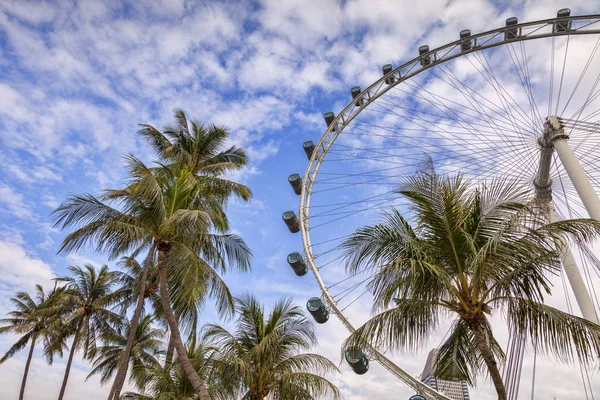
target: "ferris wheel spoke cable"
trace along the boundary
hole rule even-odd
[[[366,294],[370,292],[369,289],[366,289],[357,297],[353,300],[347,305],[343,308],[342,307],[342,311],[344,311],[350,307],[353,304]]]
[[[366,123],[365,125],[371,125],[371,128],[382,130],[387,132],[394,133],[394,135],[385,135],[380,133],[376,133],[371,129],[366,129],[361,125],[354,124],[351,128],[364,133],[358,134],[354,132],[348,132],[347,135],[370,136],[382,137],[399,144],[405,144],[405,146],[418,147],[410,142],[423,143],[426,147],[430,147],[434,144],[429,143],[426,139],[421,136],[413,135],[405,135],[404,140],[398,138],[399,133],[422,132],[427,132],[435,134],[444,133],[451,135],[462,142],[462,146],[454,142],[450,143],[439,143],[439,147],[452,147],[459,148],[464,147],[464,140],[475,143],[488,144],[493,144],[504,143],[513,140],[509,137],[499,138],[492,140],[486,140],[485,143],[479,139],[478,135],[474,136],[462,131],[449,131],[435,130],[427,128],[423,128],[391,127]],[[446,138],[444,136],[439,136],[440,141]],[[480,132],[483,134],[486,132]],[[460,136],[464,136],[462,139]]]
[[[525,43],[521,41],[520,44],[522,57],[524,62],[526,74],[528,78],[527,82],[528,84],[529,91],[533,105],[533,110],[535,113],[534,120],[536,115],[538,120],[543,126],[544,119],[541,115],[536,101],[531,82],[531,77]]]
[[[370,277],[366,277],[368,278],[365,278],[361,281],[353,285],[349,288],[345,289],[338,293],[332,296],[336,301],[340,301],[348,295],[354,290],[358,287],[365,283],[372,278]]]
[[[600,279],[600,260],[593,252],[588,246],[583,246],[584,254],[585,252],[586,256],[594,268],[596,274]]]
[[[456,85],[451,85],[455,87],[456,87],[470,104],[475,107],[475,105],[481,105],[481,102],[478,102],[476,100],[474,105],[464,94],[464,92],[459,89]],[[493,126],[492,128],[496,133],[499,137],[503,137],[502,130],[496,124],[495,126],[495,130]],[[481,110],[490,121],[494,122],[494,121],[484,109],[482,108]],[[469,87],[460,80],[450,71],[453,75],[456,80],[462,85],[466,87]],[[447,73],[445,72],[443,67],[439,68],[443,73],[447,75]],[[508,114],[512,115],[512,113],[510,112],[506,112],[509,110],[504,109],[504,111]],[[469,88],[469,93],[473,90]],[[474,101],[476,99],[472,96]],[[468,57],[466,58],[471,62]],[[514,150],[514,146],[510,146],[513,147]],[[449,68],[445,68],[448,69],[449,71]],[[492,126],[492,124],[489,125]],[[439,78],[442,79],[444,78]]]
[[[483,117],[484,114],[488,119],[484,119],[490,127],[493,127],[489,120],[505,120],[509,125],[513,125],[511,118],[517,120],[521,123],[521,129],[517,129],[517,134],[525,127],[532,130],[531,132],[535,131],[535,127],[531,125],[527,118],[520,114],[516,116],[513,112],[507,113],[505,108],[497,104],[488,98],[472,88],[456,76],[449,67],[442,64],[438,70],[443,73],[444,77],[432,71],[432,75],[452,88],[458,91],[469,104],[472,110],[478,113]],[[473,65],[469,57],[465,58]],[[490,112],[496,117],[491,118]],[[459,86],[454,82],[458,82],[462,85]],[[494,126],[498,127],[496,121]],[[482,76],[483,74],[477,69]],[[433,95],[430,91],[429,95]]]
[[[335,218],[331,220],[324,222],[323,222],[312,227],[310,228],[313,229],[327,225],[331,223],[336,222],[347,217],[363,212],[370,209],[366,208],[368,209],[361,209],[340,217]],[[388,201],[392,201],[395,199],[391,199]]]
[[[330,213],[323,213],[312,216],[309,218],[313,219],[316,217],[325,217],[336,216],[340,215],[347,216],[353,215],[358,212],[377,210],[388,208],[389,210],[390,206],[389,203],[393,201],[399,201],[395,198],[383,200],[370,206],[355,210],[341,211]],[[330,222],[339,220],[341,218],[336,218]],[[388,204],[388,205],[382,207],[382,204]]]
[[[578,121],[580,119],[581,115],[587,106],[593,102],[600,94],[600,90],[596,91],[597,86],[600,81],[600,73],[599,73],[587,96],[582,106],[577,110],[574,113],[569,119]],[[583,117],[583,121],[587,120]]]
[[[466,59],[473,66],[495,91],[501,103],[503,109],[508,116],[516,130],[518,129],[515,120],[515,116],[511,110],[513,109],[521,114],[531,127],[535,127],[535,122],[521,106],[496,78],[492,68],[487,66],[487,62],[482,61],[483,54],[475,53],[472,55],[467,55]],[[521,85],[525,88],[525,93],[529,100],[527,89],[523,83],[523,78],[522,78],[518,68],[516,68],[518,77],[521,81]],[[471,58],[475,59],[480,65],[486,73],[485,75],[472,61]],[[456,74],[452,75],[456,78]]]
[[[591,272],[590,263],[587,257],[582,248],[583,244],[582,246],[577,246],[578,253],[580,258],[583,262],[582,268],[584,272],[584,275],[588,289],[591,292],[592,298],[595,308],[596,313],[600,313],[600,302],[594,285],[593,284],[593,278]]]
[[[493,102],[488,98],[472,88],[456,76],[449,67],[441,65],[440,71],[446,76],[447,80],[438,75],[438,78],[446,82],[452,87],[460,92],[471,105],[473,107],[480,107],[479,112],[483,113],[489,120],[493,122],[494,125],[498,130],[499,128],[494,119],[483,107],[486,103],[491,103],[499,111],[500,115],[507,115],[510,123],[511,119],[519,119],[523,126],[527,126],[533,133],[537,129],[529,119],[526,112],[522,110],[518,104],[516,108],[505,106],[502,102],[503,95],[500,89],[496,88],[491,82],[490,78],[485,76],[481,70],[474,65],[469,56],[466,59],[488,83],[494,90],[501,101],[500,106]],[[453,82],[451,77],[457,82],[466,90],[463,90]],[[517,112],[517,116],[511,109],[512,108]]]
[[[584,78],[600,46],[600,38],[598,38],[590,55],[574,87],[563,109],[562,110],[560,115],[563,115],[578,89]]]
[[[365,273],[363,272],[365,271],[361,270],[357,272],[356,272],[341,280],[329,286],[326,287],[329,289],[330,289],[355,277],[360,274]]]
[[[512,43],[507,48],[510,54],[511,49],[515,57],[511,57],[514,65],[515,59],[521,67],[523,72],[524,85],[528,94],[528,100],[530,104],[531,113],[531,119],[535,125],[540,124],[539,126],[543,126],[544,120],[539,111],[531,83],[531,78],[526,47],[524,42],[519,42],[522,63],[519,60],[519,56]]]
[[[527,61],[524,44],[520,41],[523,61],[521,62],[512,44],[506,47],[518,77],[523,88],[529,104],[530,112],[528,116],[533,126],[543,126],[543,120],[539,114],[530,82],[528,69],[526,66]],[[516,104],[520,106],[517,102],[513,100]]]
[[[555,37],[552,37],[551,53],[550,60],[551,58],[550,75],[549,93],[548,98],[548,106],[547,115],[551,115],[552,106],[553,104],[554,80],[555,58]]]
[[[591,392],[591,383],[589,380],[589,376],[587,373],[587,366],[582,365],[579,361],[579,369],[586,400],[589,400],[590,398],[588,394],[588,387],[590,387]],[[562,268],[560,273],[563,289],[564,295],[566,300],[568,313],[573,315],[573,308],[568,288],[567,287],[566,280],[564,276],[564,272]]]
[[[463,147],[464,149],[465,144],[464,140],[457,138],[455,134],[447,130],[443,129],[441,130],[445,133],[449,135],[442,139],[448,140],[455,144],[458,148]],[[481,145],[475,145],[484,142],[479,142],[472,140],[474,141],[469,141],[470,146],[471,145],[481,152],[492,151],[490,147],[481,148]],[[385,128],[366,122],[366,123],[382,129],[386,129]],[[423,128],[427,130],[426,126],[422,126]],[[514,157],[514,154],[511,154],[511,157]],[[360,121],[364,123],[366,121]]]
[[[386,195],[391,194],[396,192],[396,188],[382,193],[364,198],[360,200],[348,203],[342,203],[340,204],[345,204],[340,206],[335,210],[337,210],[342,209],[349,206],[359,204],[364,202],[368,200],[370,200]],[[336,206],[340,203],[333,203],[332,205]]]
[[[482,131],[478,128],[474,126],[486,127],[490,127],[489,122],[479,116],[478,117],[467,114],[472,119],[471,122],[458,115],[450,115],[439,107],[439,103],[431,100],[423,96],[417,96],[412,92],[412,96],[425,100],[445,115],[440,115],[429,111],[401,106],[386,99],[381,99],[381,102],[408,112],[413,115],[420,114],[442,118],[446,118],[454,121],[458,123],[462,122],[467,123],[472,127],[471,133],[478,133]],[[503,129],[513,132],[518,133],[514,125],[511,127],[506,125]],[[486,124],[484,124],[473,121],[473,119],[476,120],[486,122]],[[447,108],[457,114],[455,110],[448,107]],[[402,116],[396,113],[393,115]],[[445,124],[446,125],[454,126],[452,124]],[[443,124],[438,121],[435,123]],[[408,84],[408,81],[403,82]],[[433,121],[426,121],[429,122],[435,122]],[[409,91],[404,93],[410,93]],[[384,106],[378,105],[382,107]]]
[[[511,122],[515,131],[520,131],[519,126],[512,112],[509,112],[510,108],[516,104],[518,108],[522,109],[518,103],[513,98],[503,87],[498,81],[491,67],[488,67],[489,63],[487,59],[481,60],[486,55],[474,53],[473,57],[484,69],[488,75],[488,83],[493,87],[501,101],[503,107]],[[467,60],[483,75],[468,57]],[[505,96],[504,91],[508,96],[513,104]],[[524,139],[521,134],[520,138],[523,143]],[[526,95],[529,100],[529,96],[526,89]],[[532,119],[532,126],[535,125]],[[503,134],[506,129],[502,129]],[[520,74],[519,77],[521,80]]]
[[[490,126],[489,122],[485,119],[481,117],[481,112],[478,110],[469,106],[452,100],[438,94],[433,94],[421,85],[415,82],[404,81],[404,83],[414,91],[410,92],[396,86],[393,88],[402,92],[427,101],[437,109],[441,106],[458,115],[463,114],[473,119],[474,119],[486,122],[485,126]],[[495,114],[495,118],[503,123],[508,124],[507,127],[514,126],[512,120],[508,117],[494,109],[490,107],[488,109]],[[468,114],[465,110],[474,111],[477,115]],[[458,106],[458,108],[452,108],[447,104],[453,104]],[[427,93],[430,97],[426,97],[420,93],[423,92]],[[520,129],[516,129],[515,134],[522,130],[521,126]],[[418,86],[419,90],[417,90],[410,85]],[[512,128],[507,130],[512,132]]]
[[[564,77],[564,74],[566,66],[567,57],[570,39],[570,36],[567,36],[567,38],[564,57],[559,86],[558,96],[555,110],[554,115],[557,115],[561,96]]]
[[[407,112],[414,117],[409,122],[420,127],[424,130],[434,132],[424,124],[434,124],[441,132],[446,133],[451,133],[446,129],[442,128],[443,126],[456,127],[456,124],[450,124],[438,121],[433,121],[426,119],[422,117],[417,113],[412,111]],[[398,113],[382,105],[378,105],[382,110],[378,110],[372,109],[371,111],[379,112],[395,116],[402,118],[406,118],[405,116]],[[447,116],[447,118],[453,120],[460,126],[473,136],[478,136],[476,135],[483,132],[475,128],[466,128],[461,122],[450,116]]]

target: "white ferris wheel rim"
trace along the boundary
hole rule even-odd
[[[330,148],[346,126],[365,109],[392,88],[426,70],[467,54],[512,43],[551,37],[581,35],[600,35],[600,14],[560,17],[512,25],[468,36],[426,52],[395,68],[362,91],[335,117],[315,146],[302,179],[298,217],[307,265],[313,273],[321,291],[324,303],[331,313],[335,314],[350,333],[356,329],[345,315],[329,292],[316,264],[311,242],[309,221],[312,190],[322,163]],[[371,358],[378,362],[406,384],[421,393],[438,400],[450,400],[450,398],[426,385],[390,360],[374,347],[365,350]],[[573,20],[583,24],[577,28],[557,32],[554,28],[557,23],[568,23],[570,27]],[[516,29],[519,31],[517,36],[507,40],[505,32]],[[461,46],[467,40],[471,40],[472,46],[464,52]],[[429,56],[432,61],[424,66],[421,61]],[[531,29],[529,33],[522,35],[523,28]],[[544,32],[543,28],[551,28],[550,32]]]

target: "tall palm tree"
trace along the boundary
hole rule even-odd
[[[162,341],[165,335],[164,330],[153,327],[154,318],[149,315],[145,315],[140,321],[134,336],[134,343],[131,349],[130,362],[130,370],[139,374],[131,376],[131,382],[140,379],[139,373],[145,368],[153,368],[160,367],[156,358],[161,352],[160,349]],[[113,331],[109,331],[103,338],[104,344],[96,348],[94,354],[93,368],[88,377],[97,374],[101,374],[101,383],[107,382],[116,371],[122,358],[129,334],[129,325],[125,323],[124,327],[120,326]]]
[[[121,190],[106,190],[101,200],[89,194],[67,198],[53,213],[56,223],[64,228],[75,226],[76,230],[66,236],[60,251],[77,250],[89,243],[94,243],[97,252],[106,252],[113,257],[133,251],[138,254],[144,248],[154,255],[146,260],[156,259],[159,278],[159,290],[162,308],[174,339],[174,345],[183,368],[197,391],[204,391],[205,387],[187,357],[176,316],[173,309],[189,302],[189,298],[197,298],[199,294],[216,299],[219,312],[226,313],[232,311],[232,297],[218,273],[227,271],[229,266],[244,271],[248,270],[251,254],[244,241],[237,235],[214,232],[213,209],[204,210],[207,196],[198,196],[199,190],[205,189],[185,167],[175,168],[165,168],[158,173],[132,156],[127,156],[131,179],[129,186]],[[140,315],[144,300],[140,297],[134,313]],[[124,361],[128,356],[132,342],[129,336]],[[113,397],[118,396],[118,390],[114,390]],[[120,367],[118,373],[127,373]],[[167,285],[172,289],[170,298]],[[118,203],[115,208],[110,202]],[[132,319],[132,329],[136,320]]]
[[[549,276],[557,274],[562,266],[556,243],[565,234],[576,243],[590,240],[600,232],[600,222],[582,219],[550,223],[539,213],[532,212],[529,192],[518,186],[502,180],[480,185],[474,188],[460,176],[446,177],[437,175],[430,160],[428,167],[406,179],[399,193],[408,200],[412,224],[397,209],[384,214],[380,223],[360,229],[343,244],[349,271],[353,273],[369,269],[374,273],[370,285],[375,301],[374,312],[379,312],[355,332],[346,342],[346,346],[362,346],[370,342],[383,347],[417,349],[447,316],[453,316],[455,320],[448,337],[440,348],[437,371],[438,376],[471,381],[481,371],[487,368],[500,400],[506,400],[506,391],[497,364],[503,361],[505,355],[494,336],[488,318],[494,310],[500,310],[513,334],[529,339],[565,360],[572,359],[574,353],[581,361],[589,361],[600,355],[600,326],[544,304],[544,297],[552,292]]]
[[[74,266],[68,268],[71,276],[60,278],[66,285],[67,290],[62,299],[63,304],[69,309],[69,314],[65,317],[61,327],[53,339],[53,343],[62,343],[66,337],[73,337],[69,355],[58,399],[63,399],[67,384],[74,354],[78,349],[82,350],[84,359],[95,353],[97,339],[104,337],[111,332],[113,326],[118,326],[121,322],[121,317],[111,309],[117,305],[124,295],[123,291],[115,287],[118,281],[118,272],[109,270],[105,264],[98,271],[93,265],[86,265],[82,268]]]
[[[60,295],[62,289],[58,289],[46,294],[41,285],[36,284],[36,294],[34,299],[27,292],[19,292],[11,300],[16,309],[8,313],[9,318],[0,319],[0,334],[7,333],[14,333],[20,335],[19,339],[10,348],[0,360],[0,365],[30,343],[30,346],[20,389],[19,400],[23,399],[27,379],[31,361],[35,346],[38,339],[43,338],[46,348],[48,345],[47,327],[52,324],[51,318],[59,317],[41,313],[40,311],[51,307],[56,300]],[[47,353],[50,358],[52,353]]]
[[[199,398],[193,386],[188,379],[177,359],[165,368],[159,366],[143,368],[139,373],[136,385],[143,393],[126,392],[121,398],[127,400],[190,400]],[[201,342],[197,342],[193,345],[188,343],[188,357],[197,372],[202,376],[202,380],[207,383],[207,390],[211,400],[228,400],[234,397],[235,387],[229,382],[220,381],[215,373],[213,354],[214,350]]]
[[[266,315],[262,305],[252,296],[243,296],[236,301],[239,314],[236,331],[231,333],[219,325],[209,323],[205,328],[204,339],[215,347],[215,365],[223,381],[235,383],[242,398],[249,400],[261,400],[267,397],[277,400],[289,399],[310,400],[323,396],[335,398],[341,397],[339,390],[321,375],[338,371],[334,364],[326,358],[320,355],[301,352],[311,348],[316,342],[313,325],[304,315],[300,308],[293,305],[291,299],[283,299],[275,303],[270,313]]]

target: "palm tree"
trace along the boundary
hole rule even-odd
[[[165,368],[158,365],[141,369],[136,384],[143,393],[126,392],[121,398],[127,400],[173,400],[177,399],[190,400],[199,398],[193,386],[188,379],[177,359]],[[187,348],[190,361],[207,386],[207,391],[211,400],[230,399],[234,397],[235,387],[230,383],[218,380],[218,376],[214,374],[214,368],[213,349],[200,342],[193,344],[188,344]]]
[[[373,344],[387,348],[417,349],[448,315],[455,318],[451,331],[439,351],[437,375],[441,377],[456,378],[472,383],[475,376],[487,368],[500,400],[506,399],[506,391],[497,365],[504,360],[504,354],[493,334],[488,318],[494,310],[500,310],[512,333],[529,339],[565,360],[571,360],[574,352],[581,361],[589,361],[600,354],[600,326],[543,304],[545,296],[552,292],[549,277],[559,272],[561,264],[556,242],[564,235],[579,243],[590,240],[600,232],[600,222],[582,219],[550,223],[538,213],[533,213],[530,193],[513,183],[501,180],[477,186],[475,191],[461,176],[445,177],[437,175],[431,162],[426,168],[405,180],[399,193],[408,199],[413,225],[396,209],[386,213],[380,223],[360,229],[342,245],[346,255],[347,267],[351,273],[369,269],[374,273],[370,286],[374,296],[374,311],[378,313],[346,340],[345,346],[363,346]]]
[[[47,332],[47,327],[52,323],[50,320],[53,316],[42,315],[41,310],[50,308],[62,291],[61,287],[47,294],[45,293],[41,285],[36,284],[36,295],[34,300],[27,292],[20,292],[10,301],[15,305],[15,310],[8,313],[9,318],[0,319],[0,324],[5,325],[0,328],[0,334],[7,333],[14,333],[21,335],[0,360],[0,365],[30,343],[29,351],[22,380],[19,399],[23,400],[26,383],[34,349],[37,341],[40,337],[44,339],[45,347],[48,347]],[[48,353],[49,360],[51,359],[51,353]]]
[[[218,228],[213,222],[213,207],[204,212],[207,196],[198,196],[199,191],[207,188],[184,167],[163,169],[158,172],[147,167],[133,156],[127,156],[131,179],[128,188],[120,190],[107,190],[100,200],[90,194],[68,197],[53,213],[56,223],[64,228],[74,226],[78,228],[65,237],[60,251],[75,251],[91,242],[99,252],[106,252],[113,257],[133,251],[135,255],[144,249],[150,249],[146,260],[156,260],[159,278],[159,290],[162,308],[174,340],[174,345],[183,368],[197,391],[204,391],[205,387],[187,357],[174,309],[188,303],[190,298],[211,297],[217,300],[219,312],[226,313],[232,309],[233,298],[218,273],[226,271],[230,266],[243,271],[248,270],[251,254],[245,243],[239,236],[232,234],[213,233],[212,230]],[[143,307],[143,300],[140,295],[131,325],[133,330]],[[123,360],[127,359],[133,340],[130,335]],[[116,202],[121,207],[117,208],[104,202]],[[117,376],[127,373],[120,366]],[[120,390],[113,390],[113,397],[118,396]],[[167,290],[167,284],[172,290],[171,299]]]
[[[145,315],[140,321],[134,336],[134,343],[131,349],[130,362],[130,369],[135,372],[139,372],[145,368],[153,368],[160,367],[155,357],[160,354],[160,347],[165,334],[163,330],[153,327],[154,318],[149,315]],[[104,344],[96,348],[94,354],[93,368],[88,377],[88,378],[95,374],[101,374],[101,383],[107,382],[117,369],[122,358],[129,334],[129,325],[125,323],[124,328],[120,326],[116,329],[107,333],[103,338]],[[139,379],[139,375],[132,375],[131,380],[135,381]]]
[[[231,333],[219,325],[209,323],[205,328],[204,339],[215,347],[215,366],[223,381],[235,383],[242,398],[249,400],[261,400],[267,397],[277,400],[287,399],[310,400],[324,396],[335,398],[341,398],[339,390],[321,375],[338,371],[334,364],[325,357],[315,354],[300,352],[310,349],[317,342],[312,324],[304,315],[300,308],[293,305],[291,299],[283,299],[276,302],[268,316],[256,298],[248,295],[237,299],[237,308],[239,315],[236,332]]]
[[[118,272],[109,270],[105,264],[98,270],[91,265],[86,265],[82,268],[73,266],[68,268],[72,275],[58,279],[66,283],[66,291],[62,299],[64,306],[69,309],[69,314],[65,317],[60,329],[56,332],[53,342],[55,347],[67,337],[73,336],[71,347],[58,400],[63,400],[74,354],[78,348],[83,351],[83,359],[95,354],[97,339],[105,337],[111,332],[113,326],[118,326],[121,322],[120,316],[111,310],[122,298],[124,294],[122,290],[118,289],[114,290],[118,280]]]

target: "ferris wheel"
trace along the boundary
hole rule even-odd
[[[307,308],[318,323],[326,323],[334,314],[351,333],[361,322],[353,320],[352,308],[372,301],[368,285],[371,278],[366,272],[346,273],[339,245],[359,228],[376,220],[381,212],[393,207],[402,209],[405,201],[397,195],[398,178],[415,171],[428,155],[440,173],[460,173],[477,183],[501,176],[531,186],[537,199],[544,202],[550,220],[584,217],[600,218],[600,54],[600,15],[571,16],[570,9],[561,9],[553,19],[522,23],[515,17],[507,19],[504,27],[476,34],[466,29],[457,34],[458,40],[434,49],[424,44],[418,48],[418,56],[399,66],[383,65],[382,77],[365,89],[351,87],[349,104],[336,115],[332,112],[324,113],[326,131],[317,142],[307,141],[302,145],[309,161],[304,175],[291,174],[288,181],[300,199],[299,211],[285,211],[282,218],[291,232],[301,232],[304,252],[291,252],[287,261],[297,275],[304,276],[311,269],[322,293],[308,301]],[[564,269],[564,292],[570,312],[580,311],[585,319],[598,323],[600,260],[591,248],[570,249],[564,242],[561,250]],[[450,399],[428,386],[388,358],[386,349],[371,348],[346,350],[346,360],[357,374],[367,373],[370,362],[378,362],[402,381],[429,399]],[[507,364],[505,376],[513,381],[506,387],[512,399],[517,397],[524,347],[516,338],[510,342],[509,354],[517,360]],[[582,373],[586,393],[593,388]]]

